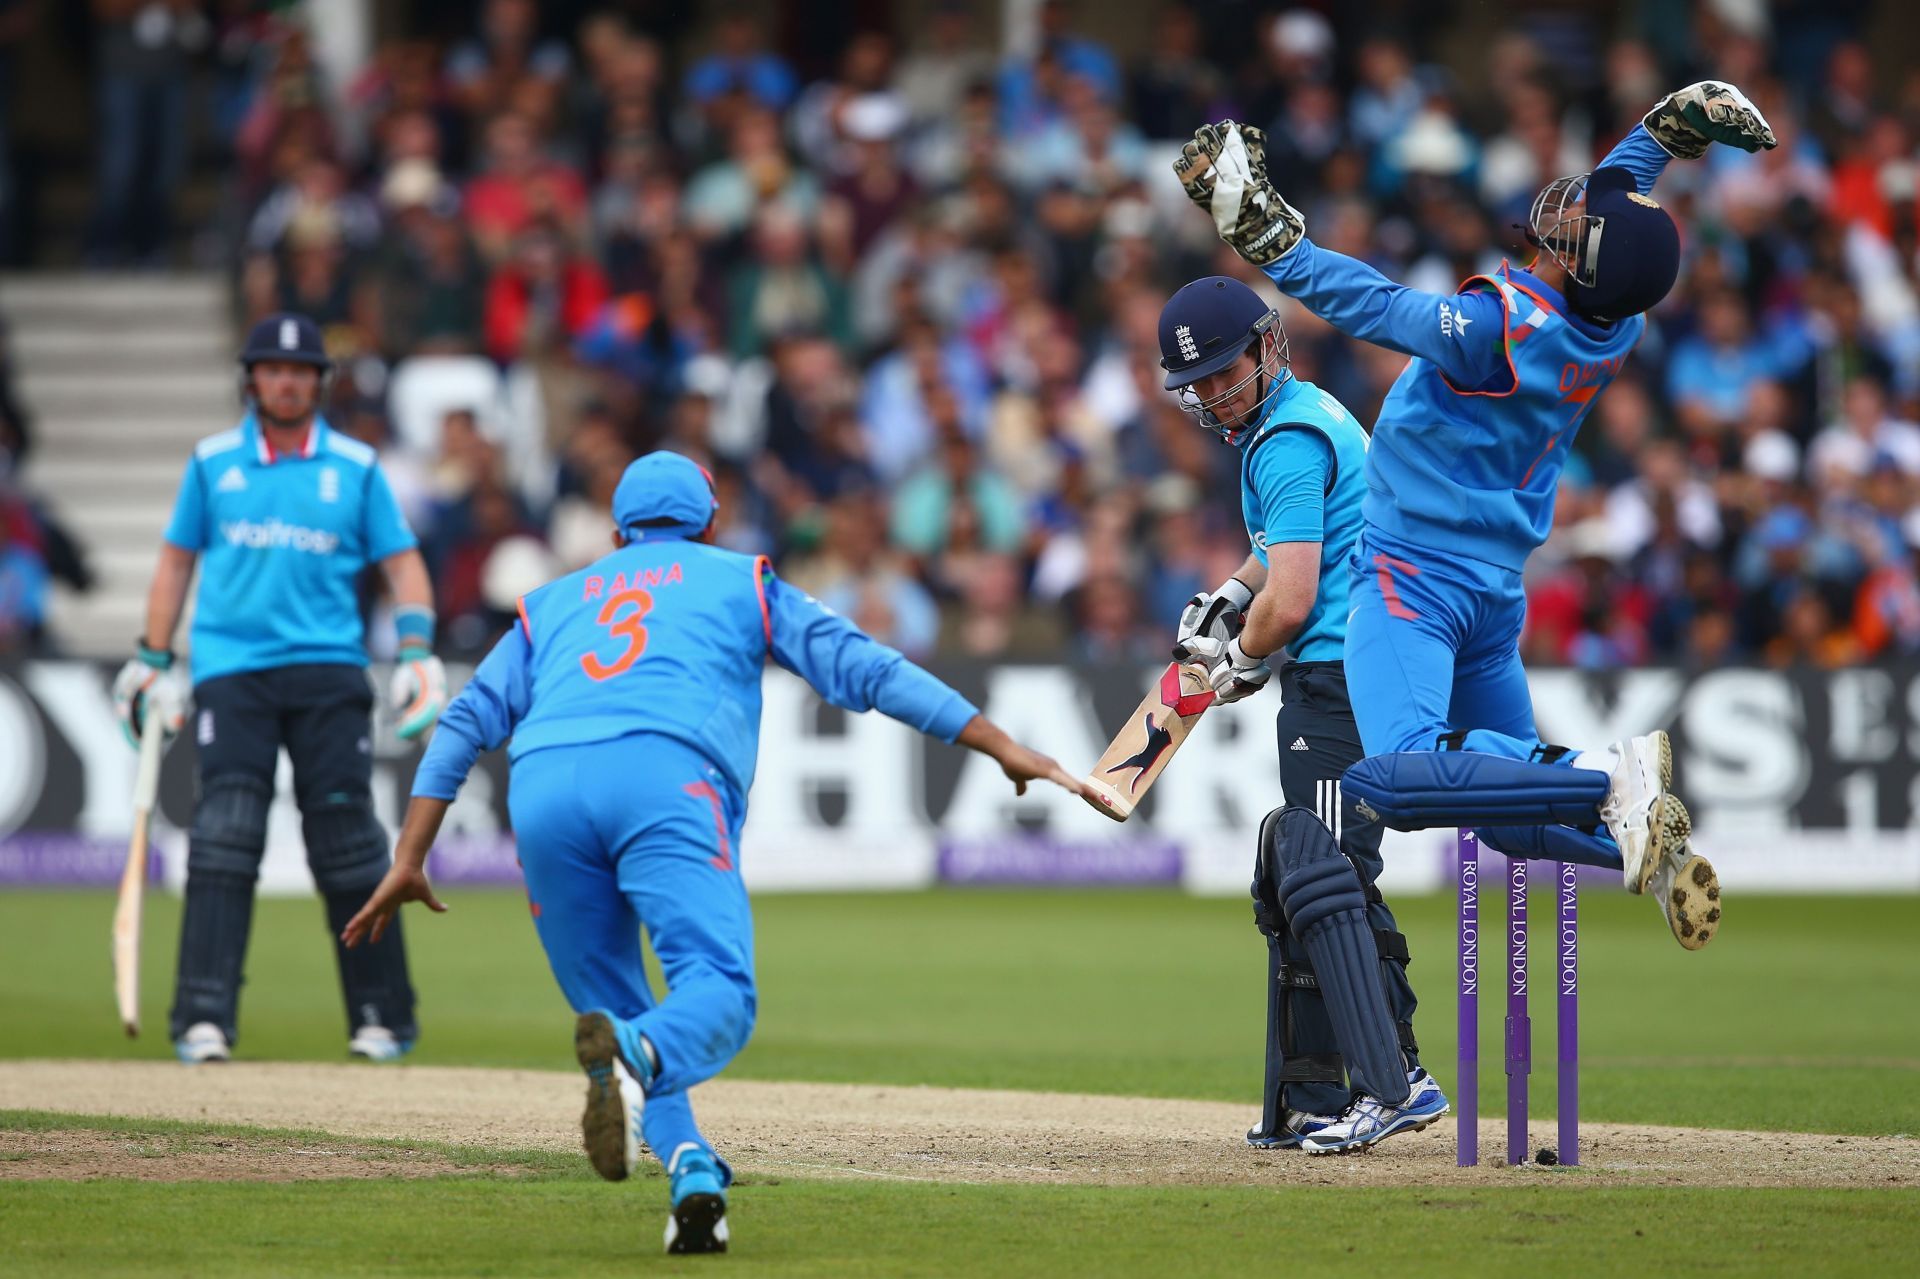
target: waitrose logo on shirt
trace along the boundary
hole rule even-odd
[[[289,524],[275,518],[262,522],[247,520],[223,521],[220,526],[221,532],[228,545],[250,549],[289,549],[317,555],[330,555],[339,547],[340,535],[329,531]]]

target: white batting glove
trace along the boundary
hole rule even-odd
[[[443,663],[429,651],[421,648],[402,649],[390,686],[390,702],[398,721],[396,730],[400,738],[409,740],[419,737],[432,727],[448,701],[447,680]]]
[[[175,667],[173,654],[169,651],[149,649],[143,643],[136,654],[117,673],[112,689],[113,707],[129,745],[138,747],[147,713],[159,714],[164,732],[171,737],[183,726],[191,693],[181,672]]]
[[[1677,159],[1696,159],[1703,155],[1714,141],[1750,152],[1776,147],[1775,135],[1761,112],[1736,86],[1714,81],[1701,81],[1668,95],[1645,116],[1642,123],[1660,146]]]
[[[1197,635],[1187,643],[1194,651],[1192,660],[1206,663],[1209,682],[1220,703],[1232,703],[1254,695],[1267,685],[1272,673],[1264,658],[1255,658],[1245,652],[1237,637],[1224,641]]]
[[[1239,579],[1231,577],[1212,592],[1200,591],[1190,598],[1180,617],[1173,653],[1179,661],[1193,660],[1194,655],[1187,649],[1188,641],[1198,635],[1223,641],[1237,637],[1244,624],[1245,615],[1255,593]]]
[[[1305,235],[1304,217],[1284,200],[1268,178],[1264,157],[1264,136],[1259,129],[1226,120],[1200,127],[1172,166],[1190,199],[1213,217],[1219,237],[1251,264],[1262,266],[1272,263],[1296,246]]]

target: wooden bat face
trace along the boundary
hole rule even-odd
[[[1096,810],[1117,821],[1125,821],[1171,759],[1196,722],[1215,699],[1203,665],[1170,662],[1153,688],[1110,744],[1086,779],[1095,796],[1088,801]]]

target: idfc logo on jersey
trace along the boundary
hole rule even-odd
[[[275,518],[262,522],[249,520],[223,521],[219,527],[227,545],[255,550],[278,549],[292,549],[299,552],[318,555],[332,555],[341,543],[339,535],[329,531],[288,524]]]

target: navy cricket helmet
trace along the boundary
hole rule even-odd
[[[1263,419],[1269,404],[1291,374],[1286,337],[1275,311],[1248,286],[1229,277],[1210,276],[1188,283],[1171,296],[1161,312],[1158,331],[1166,389],[1178,392],[1182,409],[1230,442]],[[1193,388],[1194,383],[1229,368],[1243,353],[1254,356],[1254,370],[1224,390],[1203,399]],[[1227,421],[1219,414],[1254,378],[1267,377],[1254,411]]]
[[[310,365],[325,371],[331,369],[332,363],[326,352],[320,330],[310,318],[292,311],[270,315],[253,325],[238,359],[243,369],[259,362],[277,361]]]
[[[1680,255],[1679,233],[1671,216],[1655,201],[1639,192],[1631,171],[1618,165],[1559,179],[1540,191],[1530,210],[1527,238],[1568,272],[1567,299],[1573,310],[1588,318],[1607,323],[1650,310],[1664,298],[1677,280]]]

